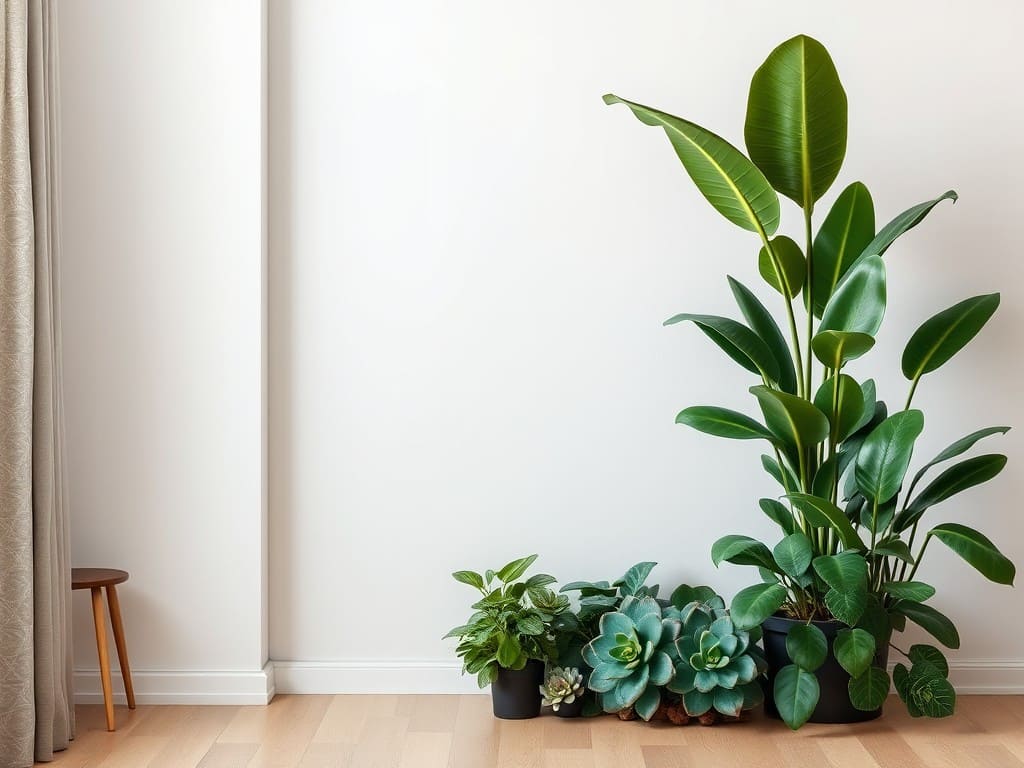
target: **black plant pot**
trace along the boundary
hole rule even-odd
[[[499,669],[497,677],[491,687],[493,712],[494,716],[501,719],[525,719],[537,717],[540,713],[541,703],[540,687],[543,682],[544,668],[543,662],[531,659],[522,670]]]
[[[818,681],[820,690],[819,701],[808,722],[816,723],[854,723],[877,719],[882,713],[882,709],[864,711],[856,709],[850,701],[848,690],[850,676],[837,661],[833,653],[833,644],[836,634],[848,626],[838,621],[812,621],[814,625],[823,632],[828,642],[828,654],[824,663],[814,674]],[[779,616],[769,617],[762,625],[764,650],[769,667],[765,701],[766,713],[773,717],[779,717],[772,694],[775,673],[792,662],[786,650],[786,638],[791,627],[804,622]],[[874,665],[885,669],[888,658],[888,643],[875,656]]]
[[[581,716],[584,704],[583,691],[577,695],[572,703],[567,704],[563,702],[559,706],[558,710],[553,712],[556,716],[564,718],[576,718]]]

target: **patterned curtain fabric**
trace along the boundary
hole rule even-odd
[[[56,260],[59,253],[57,70],[55,0],[0,0],[0,239],[0,768],[19,768],[52,759],[54,751],[66,748],[74,728],[71,694],[70,597],[69,535],[64,471],[58,274]]]

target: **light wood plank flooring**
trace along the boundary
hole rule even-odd
[[[382,696],[279,696],[266,707],[203,707],[141,706],[134,712],[117,707],[118,731],[107,734],[101,706],[78,706],[78,739],[50,765],[67,768],[534,768],[815,768],[829,766],[847,768],[1024,768],[1024,697],[961,696],[956,717],[937,721],[910,719],[897,699],[892,699],[882,720],[853,726],[808,726],[793,734],[779,722],[758,717],[749,722],[710,727],[622,722],[613,717],[567,721],[549,715],[526,721],[493,720],[488,696]]]

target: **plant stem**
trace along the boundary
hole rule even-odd
[[[918,555],[915,559],[915,563],[908,576],[907,580],[912,581],[921,562],[923,555],[931,537],[931,534],[927,534]]]
[[[804,382],[801,374],[802,354],[800,341],[796,323],[795,315],[793,311],[788,282],[782,269],[781,264],[765,231],[759,227],[758,231],[764,247],[772,262],[773,267],[781,282],[785,291],[783,295],[793,347],[791,351],[794,357],[796,375],[798,387],[798,396],[805,397],[805,391]]]
[[[904,412],[909,409],[921,377],[916,377],[912,382],[904,408]]]
[[[805,208],[804,213],[806,244],[806,263],[805,304],[807,312],[807,342],[806,365],[806,380],[805,395],[807,399],[811,400],[812,376],[812,366],[813,356],[811,346],[811,341],[813,337],[814,308],[812,291],[813,287],[813,264],[812,213],[809,208]]]
[[[908,549],[912,548],[918,528],[918,520],[912,526],[910,535],[908,541]],[[902,581],[906,572],[907,566],[907,562],[903,561],[899,577],[899,580]],[[915,559],[915,566],[917,561]]]

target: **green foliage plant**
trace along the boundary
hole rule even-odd
[[[746,153],[720,136],[689,120],[609,94],[605,103],[626,105],[642,123],[663,129],[683,167],[708,202],[729,221],[753,234],[757,270],[783,311],[781,325],[753,291],[730,275],[728,283],[743,320],[698,313],[675,314],[665,324],[691,323],[751,375],[750,395],[760,417],[713,405],[689,406],[675,421],[714,436],[765,442],[762,466],[778,485],[778,496],[760,500],[760,509],[781,528],[781,539],[772,547],[742,534],[724,536],[712,546],[713,561],[758,567],[762,581],[738,592],[730,607],[735,628],[752,630],[775,613],[805,622],[786,644],[793,663],[776,674],[773,693],[781,715],[791,727],[797,728],[811,715],[820,695],[813,673],[826,642],[811,620],[837,620],[845,624],[832,649],[851,676],[848,692],[854,707],[870,711],[880,706],[891,683],[876,654],[909,619],[950,649],[960,646],[955,624],[928,602],[936,590],[917,578],[923,556],[933,541],[945,545],[992,582],[1012,585],[1016,568],[986,535],[958,522],[931,523],[932,509],[956,494],[996,477],[1007,462],[1002,454],[986,454],[958,459],[980,440],[1009,430],[1006,426],[986,427],[957,440],[908,478],[914,447],[925,426],[924,413],[912,406],[920,382],[949,361],[977,335],[999,306],[999,293],[981,294],[965,299],[925,320],[906,342],[901,367],[909,386],[896,411],[881,399],[873,379],[854,378],[845,367],[872,351],[887,305],[886,258],[891,246],[945,200],[957,201],[953,190],[913,206],[877,228],[872,197],[865,183],[853,181],[837,195],[819,222],[815,210],[839,175],[847,145],[847,97],[829,53],[817,40],[801,35],[781,43],[755,72],[750,88],[744,130]],[[894,684],[912,716],[951,715],[956,701],[942,654],[935,646],[913,646],[905,652],[893,645],[912,664],[896,666]],[[780,233],[781,194],[800,209],[803,229],[792,238]],[[940,464],[947,467],[921,488],[924,478]]]
[[[496,571],[488,570],[483,574],[472,571],[457,571],[452,574],[454,579],[477,590],[481,596],[472,606],[474,612],[466,623],[450,630],[444,638],[459,638],[456,653],[463,661],[463,673],[476,675],[479,687],[484,688],[496,680],[499,669],[521,670],[532,659],[545,662],[556,657],[557,652],[551,626],[556,617],[569,608],[569,598],[556,594],[547,587],[557,580],[548,574],[537,574],[521,580],[538,555],[531,555],[512,561]]]
[[[577,668],[573,667],[564,668],[555,666],[546,671],[544,681],[540,688],[543,706],[551,706],[556,713],[563,704],[571,704],[584,695],[583,676]]]

